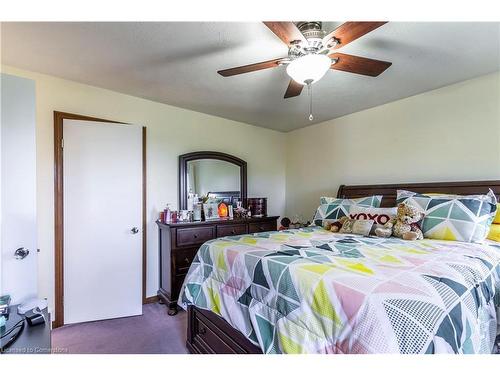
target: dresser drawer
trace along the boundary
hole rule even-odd
[[[175,268],[175,274],[186,274],[197,252],[198,248],[193,248],[191,249],[181,249],[175,250],[172,255]]]
[[[193,320],[194,329],[192,333],[192,343],[201,350],[198,351],[209,354],[211,353],[224,354],[246,354],[245,350],[237,345],[234,341],[215,325],[205,318],[203,314],[197,313]]]
[[[238,224],[234,225],[218,225],[217,228],[217,237],[221,237],[239,235],[246,234],[247,232],[247,228],[246,224]]]
[[[211,239],[215,238],[215,226],[205,226],[207,227],[191,228],[181,228],[177,229],[176,239],[176,243],[178,247],[195,245],[203,243]]]
[[[277,229],[277,225],[275,221],[265,221],[267,222],[255,223],[250,223],[249,226],[249,233],[263,232],[270,231],[276,231]]]

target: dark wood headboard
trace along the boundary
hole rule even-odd
[[[338,190],[337,197],[342,198],[356,198],[374,195],[384,195],[381,207],[390,207],[395,206],[396,198],[396,191],[399,189],[413,191],[419,193],[444,193],[464,195],[475,194],[485,194],[490,187],[498,198],[500,195],[500,180],[491,180],[488,181],[445,182],[425,183],[391,184],[369,185],[341,185]]]

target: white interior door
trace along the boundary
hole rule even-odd
[[[0,137],[1,153],[1,197],[0,201],[1,223],[0,237],[1,251],[0,294],[10,294],[12,299],[12,305],[37,296],[36,201],[36,157],[35,134],[35,83],[31,80],[1,73],[0,87],[1,105]],[[30,253],[23,259],[16,259],[14,253],[17,248],[26,248]]]
[[[142,314],[142,130],[140,126],[87,121],[64,120],[63,126],[64,200],[64,324],[115,318]]]

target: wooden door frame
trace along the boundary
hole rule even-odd
[[[55,319],[53,323],[53,329],[64,325],[64,215],[63,152],[62,144],[63,136],[63,124],[64,120],[73,120],[94,121],[110,123],[127,124],[125,123],[64,112],[54,111],[54,190],[55,244]],[[146,211],[146,127],[142,127],[142,232],[143,236],[142,241],[142,304],[153,302],[154,297],[150,298],[146,298],[146,251],[147,243],[146,234],[147,230]]]

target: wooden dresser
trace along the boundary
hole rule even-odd
[[[174,316],[177,312],[177,302],[182,284],[197,251],[203,243],[214,238],[277,230],[277,220],[280,216],[266,216],[268,217],[194,222],[164,223],[157,221],[159,229],[159,285],[158,296],[161,302],[165,303],[169,309],[168,314]]]

